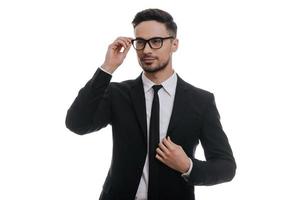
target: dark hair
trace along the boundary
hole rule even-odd
[[[158,22],[163,23],[166,27],[168,31],[172,36],[176,37],[177,33],[177,26],[175,22],[174,23],[173,18],[168,12],[158,9],[148,9],[140,11],[136,14],[132,22],[132,24],[134,28],[139,24],[142,22],[147,21],[154,20]]]

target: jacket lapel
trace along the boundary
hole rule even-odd
[[[185,109],[187,105],[186,102],[187,95],[185,94],[187,89],[186,85],[187,86],[186,82],[181,79],[177,73],[177,83],[173,107],[169,124],[167,131],[167,136],[172,136],[172,131],[176,126],[179,122],[182,117],[185,113]]]
[[[142,72],[133,82],[130,92],[130,93],[132,100],[134,109],[137,116],[138,122],[141,128],[145,144],[147,145],[147,128],[146,109],[145,96],[142,79]]]

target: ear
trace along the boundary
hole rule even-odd
[[[179,41],[176,37],[172,42],[172,52],[176,52],[178,48]]]

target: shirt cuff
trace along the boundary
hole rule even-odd
[[[113,74],[111,73],[106,70],[101,66],[99,68],[103,71],[111,75]]]
[[[184,173],[181,174],[182,177],[187,178],[190,174],[192,170],[193,166],[193,163],[191,159],[189,157],[190,162],[190,166],[188,171]]]

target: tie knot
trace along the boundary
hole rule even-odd
[[[153,85],[152,87],[155,93],[157,93],[159,89],[160,89],[164,86],[160,85]]]

